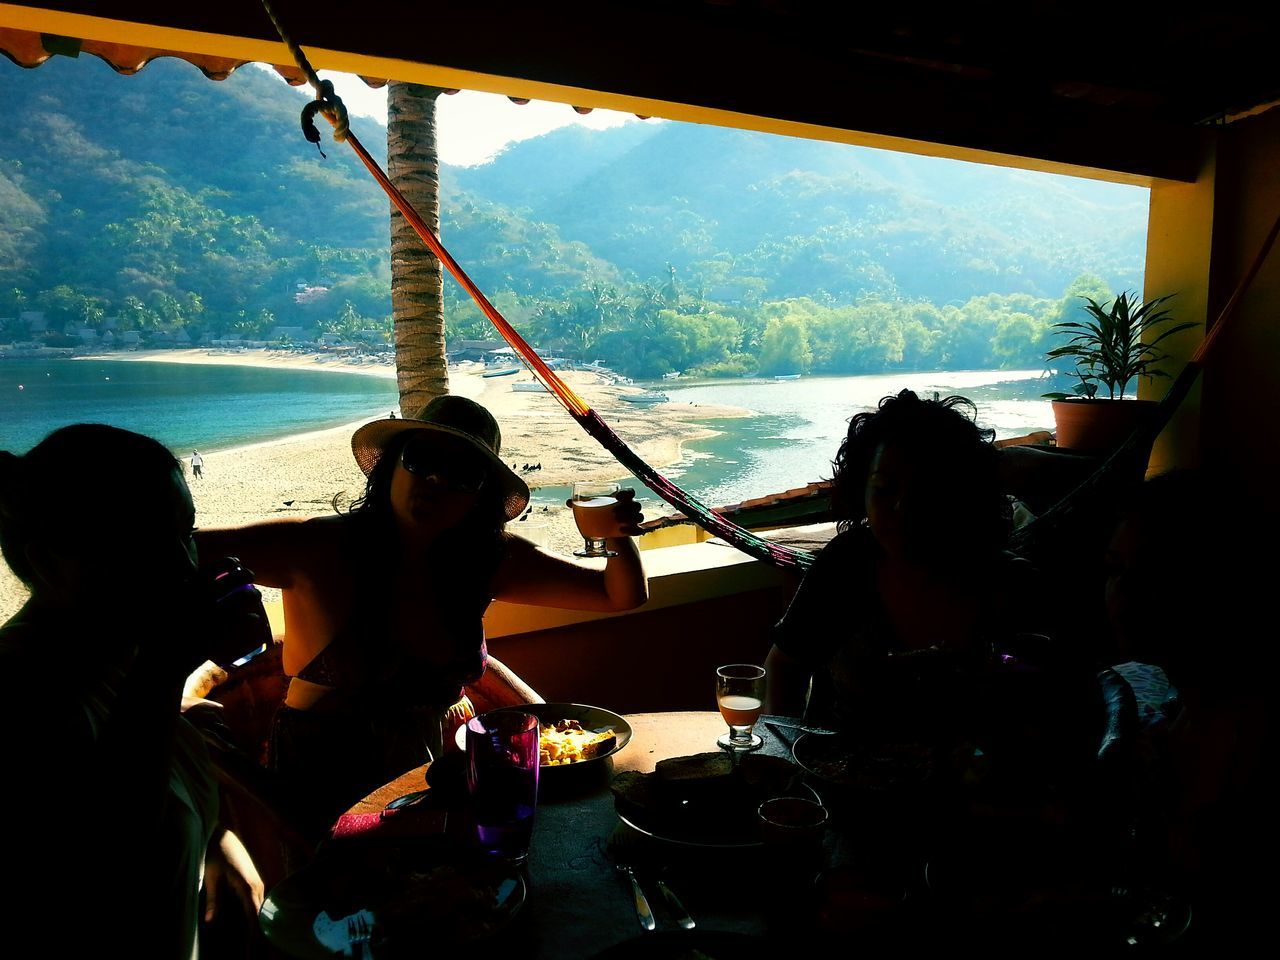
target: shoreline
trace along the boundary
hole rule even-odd
[[[365,479],[351,455],[350,438],[357,426],[382,417],[376,414],[347,423],[219,449],[202,450],[204,478],[191,477],[188,455],[180,459],[196,508],[199,527],[235,526],[269,520],[301,520],[332,513],[334,497],[344,506],[363,492]],[[576,480],[617,480],[629,473],[594,440],[588,436],[549,393],[512,391],[512,383],[533,380],[527,371],[506,377],[482,378],[482,364],[463,364],[449,367],[451,392],[481,402],[496,417],[502,432],[501,456],[532,488],[569,486]],[[625,403],[619,396],[643,388],[605,383],[596,374],[579,371],[561,375],[647,462],[664,469],[685,459],[688,444],[720,434],[708,421],[752,416],[751,411],[733,407],[673,402],[651,406]],[[202,349],[102,356],[91,359],[231,365],[354,373],[394,378],[394,368],[342,362],[316,362],[305,355],[280,358],[261,351],[212,356]],[[508,528],[556,552],[565,554],[582,544],[569,510],[557,504],[540,504],[536,513]],[[0,562],[0,623],[19,610],[27,591]],[[542,469],[524,472],[520,464],[539,463]],[[650,501],[649,512],[666,506]]]
[[[531,489],[572,484],[573,480],[618,480],[628,472],[574,423],[548,393],[516,393],[511,384],[535,379],[526,369],[514,375],[483,379],[484,366],[472,360],[449,366],[449,392],[484,404],[503,428],[503,455],[521,463],[520,449],[528,447],[542,452],[528,458],[538,463],[548,459],[545,449],[560,440],[570,447],[586,446],[585,451],[573,451],[565,458],[586,468],[589,475],[581,476],[577,468],[557,466],[524,477]],[[685,459],[685,445],[723,433],[699,422],[755,416],[753,411],[716,404],[691,404],[698,413],[689,413],[689,405],[676,402],[639,406],[621,401],[621,393],[642,393],[646,388],[614,384],[589,371],[562,371],[563,379],[614,427],[624,421],[645,421],[635,426],[647,426],[657,411],[659,423],[686,425],[666,438],[654,434],[653,428],[618,432],[634,450],[641,444],[663,448],[643,457],[657,467],[670,466]],[[199,347],[88,355],[69,359],[187,365],[248,367],[263,370],[301,370],[397,379],[394,364],[364,364],[322,353],[300,353],[263,348],[240,351],[215,351]],[[367,422],[383,419],[377,411],[366,417],[286,435],[208,449],[201,454],[206,458],[250,454],[283,444],[332,444],[334,434],[349,436]],[[526,426],[524,420],[540,421],[539,429]],[[587,456],[593,449],[601,455],[597,458]],[[580,437],[586,444],[572,442]],[[617,471],[610,477],[602,472]]]
[[[72,361],[153,362],[190,365],[233,366],[266,369],[277,369],[351,373],[388,379],[396,379],[394,362],[356,362],[351,359],[323,353],[273,350],[264,348],[233,351],[199,348],[183,348],[170,350],[147,350],[102,353],[71,357]]]

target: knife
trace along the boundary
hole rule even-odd
[[[770,725],[797,730],[806,733],[818,735],[837,735],[837,731],[812,725],[800,723],[793,719],[774,715],[761,715],[757,721]]]
[[[678,925],[682,928],[687,930],[696,928],[695,922],[672,890],[663,880],[659,879],[657,883],[658,887],[671,909]]]

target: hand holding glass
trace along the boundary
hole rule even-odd
[[[615,528],[614,511],[618,501],[616,496],[620,490],[619,483],[578,482],[573,485],[571,505],[578,528],[585,541],[585,548],[574,552],[574,556],[590,558],[612,557],[617,555],[615,551],[607,550],[605,537]]]
[[[718,668],[716,688],[717,703],[723,718],[729,727],[729,733],[718,738],[717,744],[723,748],[733,750],[756,750],[762,745],[761,737],[752,733],[752,728],[762,711],[765,693],[766,675],[763,667],[747,664],[732,664]]]

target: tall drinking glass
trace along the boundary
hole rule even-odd
[[[752,728],[762,711],[765,692],[765,671],[762,667],[746,664],[732,664],[717,668],[716,694],[718,707],[729,728],[729,733],[718,737],[717,744],[723,748],[733,750],[756,750],[762,745],[761,737],[752,733]]]
[[[522,862],[528,854],[537,796],[539,763],[539,721],[531,714],[509,711],[496,711],[471,718],[466,724],[467,780],[481,848],[495,857],[514,862]]]
[[[617,553],[606,548],[606,536],[613,524],[613,510],[618,501],[616,496],[620,489],[618,483],[578,482],[573,485],[571,505],[578,528],[585,541],[585,548],[574,552],[574,556],[591,558],[612,557]]]

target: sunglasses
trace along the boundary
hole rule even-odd
[[[433,438],[415,438],[407,442],[401,452],[400,461],[405,470],[416,476],[434,475],[451,487],[466,492],[478,492],[484,487],[489,468],[468,452],[445,446]]]

